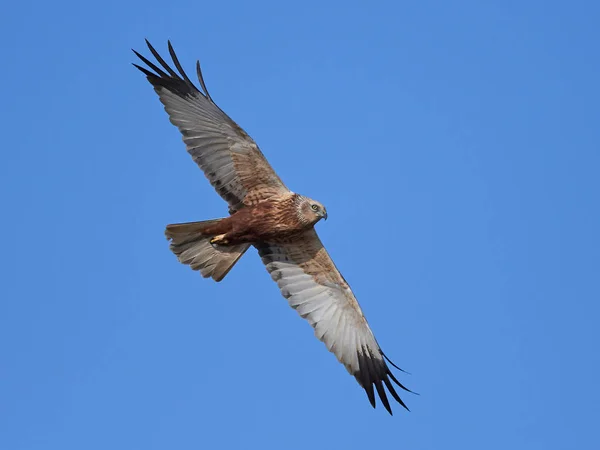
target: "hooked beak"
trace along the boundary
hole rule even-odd
[[[325,209],[322,214],[322,218],[326,220],[327,220],[328,214],[327,216],[327,212]]]

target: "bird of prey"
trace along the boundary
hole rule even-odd
[[[170,242],[170,248],[182,263],[217,281],[221,281],[251,245],[256,248],[269,273],[290,305],[314,328],[315,334],[337,358],[364,389],[372,406],[376,406],[375,389],[388,413],[393,414],[384,385],[395,400],[408,410],[392,383],[409,392],[393,375],[386,361],[398,369],[381,350],[352,291],[325,249],[314,228],[318,220],[327,219],[327,210],[320,202],[290,191],[270,165],[252,138],[215,104],[206,87],[198,61],[196,67],[200,89],[187,77],[169,41],[168,48],[175,71],[146,40],[149,49],[160,67],[134,50],[146,67],[134,64],[145,75],[159,97],[171,121],[180,130],[188,152],[220,195],[229,205],[229,216],[221,219],[168,225],[165,233]]]

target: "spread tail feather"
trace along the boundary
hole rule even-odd
[[[170,248],[181,263],[190,265],[193,270],[199,270],[203,277],[211,277],[217,282],[222,280],[248,248],[251,244],[243,244],[227,246],[211,246],[210,239],[215,235],[202,233],[208,228],[213,228],[221,219],[178,224],[167,225],[165,232],[166,237],[171,241]]]

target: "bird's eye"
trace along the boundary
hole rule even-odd
[[[314,204],[311,206],[312,210],[317,211],[319,209],[317,205],[315,204]]]

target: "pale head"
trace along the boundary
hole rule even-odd
[[[323,219],[327,220],[327,212],[325,207],[319,202],[315,200],[303,196],[299,196],[299,201],[297,202],[297,206],[298,216],[301,222],[312,225],[316,224],[319,220]]]

